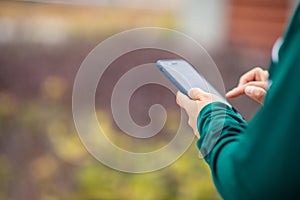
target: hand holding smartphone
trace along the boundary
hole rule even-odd
[[[184,60],[158,60],[156,64],[159,70],[177,87],[177,89],[183,93],[188,96],[188,93],[190,89],[195,88],[199,88],[203,90],[205,92],[213,94],[217,96],[225,103],[231,107],[232,107],[228,102],[225,97],[220,94],[207,80],[196,71],[194,67]]]

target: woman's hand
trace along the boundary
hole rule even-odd
[[[178,91],[177,93],[176,100],[177,104],[181,107],[184,108],[187,113],[189,117],[188,125],[189,124],[193,130],[195,135],[199,138],[200,138],[200,134],[199,134],[197,126],[197,118],[201,110],[207,105],[213,102],[218,101],[223,101],[216,97],[216,96],[209,93],[207,93],[198,88],[194,88],[189,91],[189,97]]]
[[[238,86],[227,93],[226,96],[228,98],[232,98],[245,94],[248,96],[261,104],[263,104],[265,96],[267,91],[268,83],[268,79],[269,75],[268,71],[262,69],[258,67],[255,68],[246,73],[240,78]]]

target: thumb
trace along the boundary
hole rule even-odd
[[[254,100],[260,103],[260,104],[264,104],[263,103],[266,93],[266,91],[262,88],[254,86],[247,86],[245,89],[245,94]]]
[[[201,99],[206,93],[202,90],[199,88],[192,88],[189,92],[189,97],[194,100],[201,100]]]

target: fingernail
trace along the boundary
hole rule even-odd
[[[247,86],[245,89],[245,93],[248,94],[252,94],[255,88],[252,86]]]
[[[233,93],[234,91],[234,89],[229,91],[225,94],[228,95],[229,95]]]
[[[231,90],[227,92],[226,95],[230,94],[231,92],[232,94],[232,90]]]

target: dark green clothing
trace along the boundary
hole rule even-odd
[[[272,62],[270,69],[270,78],[272,82],[265,99],[264,105],[254,117],[248,125],[232,108],[228,107],[221,103],[213,103],[206,106],[200,113],[198,117],[198,127],[201,137],[198,141],[197,144],[201,152],[205,155],[205,159],[210,166],[215,184],[223,199],[236,199],[240,200],[249,199],[300,199],[300,85],[300,7],[298,6],[283,38],[283,42],[279,52],[279,58],[278,62]]]

